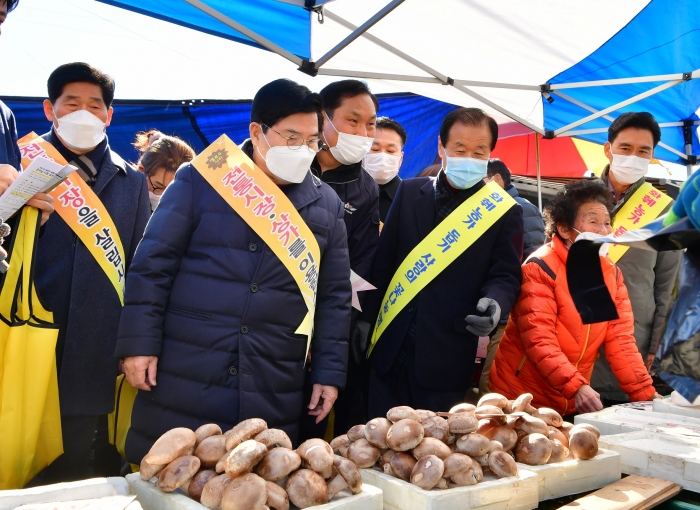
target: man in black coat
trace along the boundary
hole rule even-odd
[[[84,479],[89,476],[90,454],[98,418],[113,412],[115,383],[118,372],[118,360],[113,357],[122,307],[118,293],[95,258],[60,215],[54,214],[46,224],[38,245],[36,265],[36,287],[46,307],[53,311],[55,323],[60,327],[56,351],[64,453],[36,477],[36,481],[42,484]],[[43,103],[47,119],[53,123],[52,130],[41,137],[51,143],[68,162],[78,167],[78,173],[97,195],[114,222],[124,249],[124,267],[128,268],[150,215],[149,197],[145,177],[110,149],[105,131],[111,120],[115,85],[113,79],[86,63],[71,63],[58,67],[50,76],[48,82],[48,99]]]
[[[471,384],[479,336],[486,336],[497,326],[500,316],[508,314],[520,291],[522,246],[522,208],[515,203],[465,251],[423,288],[414,299],[403,308],[379,337],[371,356],[369,416],[383,416],[392,406],[403,405],[446,412],[452,405],[463,401],[465,393]],[[478,108],[460,108],[448,114],[442,123],[438,150],[444,165],[437,178],[419,178],[406,180],[400,186],[383,230],[373,267],[372,280],[378,290],[368,292],[363,317],[375,323],[387,289],[397,269],[410,252],[439,224],[465,201],[485,186],[486,164],[497,139],[497,123]]]
[[[390,208],[402,179],[398,176],[403,159],[403,151],[407,138],[406,132],[399,123],[388,117],[378,117],[376,124],[375,137],[371,149],[364,159],[364,167],[370,175],[374,178],[378,185],[380,194],[379,201],[379,209],[381,225],[385,222]]]

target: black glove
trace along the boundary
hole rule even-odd
[[[350,342],[350,349],[355,363],[359,365],[366,353],[369,341],[369,337],[372,327],[370,323],[359,320],[357,323],[355,328],[351,335]]]
[[[476,315],[470,315],[465,318],[467,325],[466,329],[473,334],[479,337],[484,336],[488,336],[498,324],[500,320],[501,312],[500,306],[495,300],[488,298],[481,298],[477,305],[477,311],[485,314],[484,316]]]

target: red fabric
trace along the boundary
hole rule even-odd
[[[569,136],[551,139],[539,139],[541,177],[560,177],[579,178],[584,176],[588,169],[573,141]],[[533,133],[525,135],[499,138],[496,148],[491,152],[491,157],[501,159],[514,175],[535,177],[537,172],[535,137]]]
[[[536,263],[524,263],[521,293],[511,314],[490,372],[489,385],[491,390],[512,399],[523,393],[533,393],[533,407],[551,407],[563,415],[575,412],[574,396],[581,385],[588,384],[600,346],[604,344],[605,355],[623,390],[628,393],[632,401],[649,400],[655,392],[634,338],[634,321],[631,306],[621,272],[607,258],[601,258],[604,279],[617,308],[619,318],[613,321],[588,325],[583,324],[571,298],[566,277],[566,259],[569,251],[559,238],[555,237],[554,241],[542,247],[532,255],[543,260],[556,275],[555,281]]]

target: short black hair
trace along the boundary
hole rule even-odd
[[[322,103],[320,95],[312,92],[306,87],[288,79],[277,79],[261,87],[254,97],[251,109],[251,122],[255,122],[263,125],[263,133],[267,132],[267,129],[286,117],[299,113],[316,113],[318,120],[319,133],[323,126]]]
[[[478,108],[467,108],[461,107],[450,112],[444,119],[440,128],[440,139],[444,148],[449,140],[449,133],[453,125],[458,122],[468,126],[478,126],[487,125],[491,133],[492,138],[490,150],[495,148],[498,137],[498,125],[496,121],[482,110]]]
[[[557,225],[563,225],[569,228],[573,228],[579,209],[584,203],[597,202],[603,204],[611,215],[612,210],[611,195],[610,191],[602,181],[596,179],[573,181],[566,185],[564,190],[556,195],[544,210],[545,233],[550,239],[557,233]]]
[[[7,8],[8,13],[14,10],[17,6],[19,2],[19,0],[0,0],[0,4],[5,4]]]
[[[332,82],[319,92],[323,102],[323,108],[327,115],[332,118],[334,112],[341,104],[344,99],[352,98],[364,94],[368,95],[374,103],[375,111],[379,111],[379,104],[377,98],[370,90],[367,84],[363,81],[351,79]]]
[[[400,136],[402,149],[405,145],[407,140],[407,135],[404,129],[399,123],[392,119],[383,115],[382,117],[377,118],[376,123],[376,129],[386,129],[391,130],[395,132]]]
[[[101,90],[103,100],[107,107],[110,107],[114,99],[115,87],[115,81],[108,75],[103,73],[89,64],[81,62],[75,62],[62,65],[54,70],[49,77],[47,83],[49,100],[53,105],[59,97],[63,94],[63,90],[66,85],[73,83],[84,82],[94,84],[99,86]]]
[[[633,128],[651,131],[653,139],[653,144],[655,148],[661,139],[661,131],[658,123],[652,114],[648,112],[628,112],[622,114],[613,121],[608,130],[608,141],[612,144],[622,130],[629,128]]]
[[[487,176],[492,177],[497,174],[501,176],[505,187],[509,186],[511,183],[511,173],[505,164],[499,158],[493,158],[489,160],[487,167]]]

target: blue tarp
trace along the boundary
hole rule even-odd
[[[128,161],[137,161],[137,154],[131,145],[136,132],[156,128],[167,134],[179,136],[189,143],[198,153],[224,132],[238,144],[248,137],[251,101],[207,102],[141,101],[115,100],[112,123],[107,131],[111,147]],[[440,125],[444,116],[456,106],[411,94],[378,95],[380,106],[379,115],[389,116],[401,124],[407,132],[408,137],[403,164],[400,173],[402,177],[413,177],[426,167],[433,164],[437,156],[437,143]],[[42,106],[43,98],[27,98],[5,97],[1,99],[12,109],[16,117],[20,136],[32,131],[42,134],[51,128],[45,117]]]
[[[551,84],[558,84],[693,72],[700,69],[700,3],[696,0],[652,0],[638,15],[602,46],[583,60],[548,81]],[[660,123],[699,119],[697,112],[700,107],[700,79],[693,79],[609,114],[614,118],[627,111],[650,111]],[[577,88],[561,90],[567,95],[597,110],[601,110],[658,86],[663,82],[637,83],[612,86]],[[556,130],[591,113],[559,97],[553,96],[554,100],[551,104],[543,99],[545,130]],[[662,128],[662,142],[683,153],[685,144],[682,126]],[[655,157],[684,164],[683,159],[658,146]],[[574,129],[608,128],[610,121],[599,118]],[[607,133],[579,135],[580,138],[600,143],[607,141]],[[692,127],[693,155],[700,154],[696,125]]]

